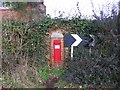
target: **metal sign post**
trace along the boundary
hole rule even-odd
[[[71,60],[73,60],[73,46],[71,46]]]

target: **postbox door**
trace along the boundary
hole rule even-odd
[[[60,62],[61,60],[61,41],[59,40],[54,40],[53,49],[54,47],[54,62]]]

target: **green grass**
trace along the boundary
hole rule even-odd
[[[59,76],[64,74],[65,70],[64,68],[60,68],[59,70],[59,68],[55,68],[43,67],[41,68],[37,67],[38,72],[40,75],[42,80],[47,80],[49,76],[58,76],[59,78]]]

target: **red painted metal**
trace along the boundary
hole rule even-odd
[[[61,40],[57,39],[55,40],[54,41],[53,45],[54,51],[54,62],[61,62]]]

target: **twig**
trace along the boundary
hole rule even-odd
[[[112,35],[112,36],[118,38],[116,37],[120,37],[120,34],[117,34],[119,35],[114,34],[113,30],[110,30],[110,31]]]

